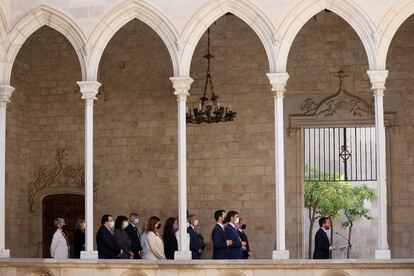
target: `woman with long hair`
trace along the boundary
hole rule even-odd
[[[164,252],[167,259],[174,259],[174,254],[178,249],[178,244],[176,236],[176,234],[178,230],[178,221],[176,218],[170,217],[166,220],[163,233],[164,243]]]
[[[131,241],[126,231],[126,227],[127,227],[129,223],[127,218],[128,217],[120,215],[122,216],[118,216],[115,222],[115,230],[114,234],[116,241],[118,245],[122,250],[122,254],[120,256],[121,259],[133,259],[134,255],[132,251],[131,245]]]
[[[155,260],[161,260],[166,259],[164,252],[164,247],[163,240],[161,236],[158,232],[158,231],[161,227],[161,223],[159,218],[155,216],[151,216],[148,222],[147,233],[147,252],[146,259]]]

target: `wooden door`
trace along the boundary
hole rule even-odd
[[[77,219],[83,219],[85,214],[84,209],[84,196],[69,194],[59,194],[47,196],[43,200],[43,223],[43,258],[50,258],[50,246],[53,235],[56,230],[54,223],[55,218],[61,218],[65,219],[66,225],[64,231],[71,245],[71,257],[73,257],[73,238]]]

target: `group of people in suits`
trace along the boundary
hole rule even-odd
[[[114,223],[112,215],[104,215],[101,220],[101,225],[96,235],[96,240],[99,258],[104,259],[113,259],[117,258],[124,259],[144,259],[155,260],[174,259],[175,252],[178,251],[178,243],[177,239],[178,233],[178,219],[171,217],[166,220],[162,235],[159,231],[161,227],[161,220],[155,216],[150,217],[148,221],[143,223],[141,234],[138,229],[139,219],[137,213],[131,213],[128,218],[124,216],[118,216]],[[204,250],[205,246],[202,236],[195,231],[198,224],[198,220],[196,215],[189,215],[187,232],[190,238],[189,243],[193,259],[199,259]]]
[[[239,213],[236,211],[230,211],[226,214],[226,210],[218,210],[214,212],[214,217],[216,221],[216,224],[211,234],[213,243],[213,259],[248,259],[251,254],[247,237],[243,230],[246,229],[246,225],[243,220],[239,217]]]
[[[140,221],[138,214],[133,211],[128,217],[121,215],[114,220],[112,216],[108,214],[102,216],[101,220],[101,224],[96,234],[96,241],[99,259],[146,259],[153,260],[174,259],[175,251],[178,251],[178,219],[171,217],[166,220],[162,234],[159,231],[161,227],[161,220],[155,216],[150,217],[147,222],[143,222],[140,232],[138,228]],[[248,259],[250,252],[247,237],[243,230],[247,227],[243,220],[239,218],[239,213],[235,211],[231,211],[226,215],[225,210],[219,210],[215,212],[216,226],[213,230],[212,236],[213,244],[213,259]],[[64,219],[59,218],[55,220],[55,225],[57,229],[53,237],[50,251],[53,258],[62,259],[70,258],[70,244],[63,230],[65,223]],[[186,230],[189,237],[189,248],[191,252],[192,259],[200,259],[206,247],[203,236],[196,229],[199,224],[198,218],[195,214],[188,215],[188,226]],[[75,258],[79,258],[81,251],[85,250],[85,222],[81,219],[74,234]],[[227,226],[224,225],[228,221]]]

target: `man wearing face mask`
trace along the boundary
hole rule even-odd
[[[102,216],[101,221],[101,225],[96,235],[96,239],[98,254],[99,259],[113,259],[118,258],[122,254],[122,250],[118,245],[114,236],[112,232],[114,229],[114,222],[112,216],[107,214],[107,215]]]
[[[236,229],[236,225],[239,224],[239,213],[236,211],[229,211],[227,215],[227,218],[228,224],[225,229],[225,233],[227,234],[228,239],[232,240],[232,244],[229,247],[229,251],[228,258],[231,259],[242,259],[243,256],[242,251],[242,242],[238,234]]]
[[[200,259],[200,255],[202,254],[202,251],[199,237],[195,229],[197,227],[198,223],[198,219],[196,215],[192,214],[193,215],[190,215],[188,219],[189,225],[187,229],[187,233],[189,234],[190,240],[190,249],[192,253],[192,259]]]
[[[246,223],[244,219],[240,218],[239,220],[239,224],[238,226],[236,225],[237,230],[238,228],[238,234],[242,242],[242,251],[243,255],[242,259],[248,259],[250,255],[250,251],[248,239],[244,231],[246,228]]]
[[[138,214],[133,212],[129,216],[129,220],[130,224],[127,226],[126,231],[131,241],[131,247],[134,254],[134,259],[140,259],[143,255],[143,249],[140,242],[140,236],[141,236],[138,229],[139,219],[139,218]]]

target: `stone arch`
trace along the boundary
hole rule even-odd
[[[6,18],[4,14],[3,10],[0,6],[0,61],[4,61],[5,57],[5,51],[6,45],[8,41],[7,28],[7,23]]]
[[[43,26],[48,26],[59,32],[68,39],[75,51],[78,57],[81,69],[82,75],[84,78],[86,75],[86,62],[85,43],[86,39],[83,33],[76,23],[67,16],[62,13],[47,6],[42,5],[37,8],[24,15],[14,26],[11,30],[9,34],[10,41],[8,47],[5,61],[6,65],[5,72],[1,77],[4,83],[9,83],[14,62],[19,51],[26,40],[37,30]]]
[[[135,271],[127,271],[121,274],[121,276],[145,276],[147,275],[143,272],[141,271],[137,271],[133,270]]]
[[[276,60],[273,41],[273,28],[269,19],[255,6],[250,1],[242,0],[217,1],[213,0],[208,2],[205,6],[194,15],[189,23],[185,27],[180,40],[180,46],[182,43],[182,51],[180,67],[180,76],[189,76],[192,57],[196,47],[199,41],[209,26],[222,16],[229,12],[233,14],[242,20],[252,28],[261,41],[265,49],[268,59],[270,72],[273,72],[276,68]]]
[[[349,274],[345,272],[341,271],[329,270],[331,271],[327,271],[322,274],[324,276],[349,276]]]
[[[100,61],[104,51],[111,38],[125,25],[134,19],[138,19],[151,27],[160,37],[162,39],[168,50],[171,58],[174,70],[174,74],[178,73],[179,62],[177,49],[177,32],[174,26],[166,16],[162,12],[146,1],[129,0],[119,5],[110,11],[109,12],[96,27],[89,40],[89,44],[92,48],[91,56],[89,60],[87,76],[88,80],[96,80]]]
[[[397,32],[401,26],[410,16],[414,14],[414,2],[409,0],[405,0],[401,1],[397,1],[396,3],[386,14],[379,25],[378,29],[378,33],[381,35],[381,39],[378,52],[378,61],[377,70],[386,70],[386,66],[387,58],[391,43]]]
[[[239,271],[223,271],[218,275],[223,276],[245,276],[245,274]]]
[[[54,276],[54,274],[48,270],[44,269],[38,269],[31,271],[24,274],[26,276]]]
[[[44,190],[35,197],[33,213],[31,215],[33,219],[30,221],[30,226],[33,231],[30,236],[31,236],[31,240],[35,242],[35,245],[31,247],[32,252],[30,252],[32,256],[42,257],[43,251],[43,235],[42,237],[43,230],[43,226],[42,222],[43,216],[42,217],[43,211],[42,204],[43,200],[48,196],[62,194],[70,194],[84,196],[84,189],[73,187],[55,187],[49,188]]]
[[[376,66],[376,56],[375,39],[372,37],[374,33],[374,23],[369,20],[370,17],[356,4],[351,0],[335,0],[331,1],[321,0],[305,0],[300,3],[288,14],[278,30],[276,34],[276,39],[278,56],[277,63],[277,70],[280,72],[285,72],[286,70],[288,55],[293,42],[299,32],[309,19],[325,9],[332,11],[346,21],[353,29],[356,32],[364,46],[368,59],[370,70],[374,70]]]

